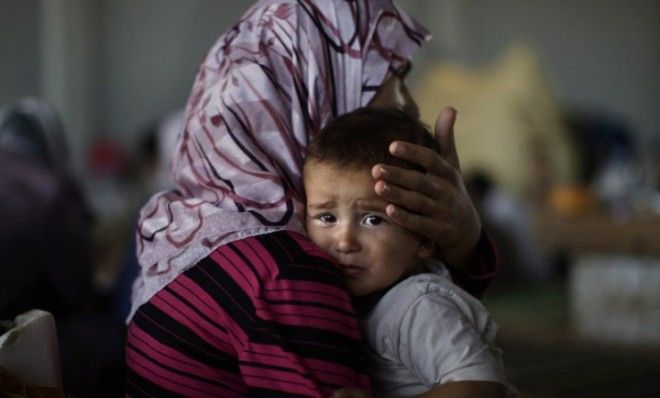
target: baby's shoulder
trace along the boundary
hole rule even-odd
[[[380,301],[372,314],[372,320],[383,321],[393,326],[399,324],[412,313],[430,312],[435,316],[446,316],[453,318],[473,317],[477,314],[483,314],[489,316],[487,311],[480,301],[452,282],[448,275],[437,273],[420,273],[412,276],[402,281],[392,288]]]
[[[403,299],[410,304],[421,299],[443,299],[451,301],[459,299],[463,300],[466,299],[470,300],[471,296],[452,281],[448,274],[426,272],[411,276],[402,281],[393,288],[389,293],[399,298],[392,297],[390,300],[395,299],[399,301]]]
[[[370,318],[379,318],[385,316],[391,320],[402,318],[405,314],[417,301],[426,299],[430,296],[450,298],[453,294],[453,286],[450,280],[440,275],[429,273],[424,273],[409,277],[393,286],[379,301],[372,312]]]

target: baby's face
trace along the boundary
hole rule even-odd
[[[417,262],[418,257],[430,255],[430,248],[421,243],[421,238],[391,221],[385,212],[386,203],[374,193],[374,182],[369,170],[355,170],[342,168],[312,160],[307,162],[304,171],[304,182],[307,199],[306,210],[306,225],[310,239],[327,252],[336,260],[346,280],[349,292],[355,296],[362,296],[389,286],[413,269]]]

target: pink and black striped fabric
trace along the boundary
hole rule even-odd
[[[240,240],[221,246],[209,256],[179,276],[138,310],[128,328],[127,343],[127,395],[160,397],[177,395],[194,397],[283,396],[327,396],[337,389],[346,386],[369,388],[358,327],[340,275],[330,258],[302,235],[292,232],[281,231]]]
[[[426,31],[389,0],[263,0],[258,2],[215,43],[199,69],[185,113],[185,126],[174,154],[173,177],[177,190],[155,195],[142,209],[137,235],[139,260],[142,270],[135,287],[131,314],[180,274],[207,256],[219,246],[238,239],[285,229],[303,233],[303,195],[301,171],[309,139],[333,117],[366,105],[391,71],[400,66],[429,37]]]

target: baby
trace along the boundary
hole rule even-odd
[[[392,141],[406,141],[440,151],[426,127],[417,119],[399,110],[362,108],[337,118],[315,137],[309,147],[304,169],[304,180],[306,196],[306,225],[310,238],[336,260],[344,276],[362,325],[368,351],[374,390],[378,396],[409,396],[438,393],[444,397],[463,396],[457,393],[475,393],[483,397],[498,397],[516,393],[506,380],[500,350],[493,346],[497,326],[479,301],[452,283],[444,266],[433,258],[433,243],[401,227],[389,219],[385,211],[387,203],[375,194],[371,168],[378,163],[409,168],[420,168],[389,155],[388,146]]]

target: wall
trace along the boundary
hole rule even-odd
[[[653,0],[583,0],[579,1],[563,0],[546,1],[542,0],[441,0],[433,2],[413,0],[402,3],[429,28],[435,36],[423,61],[451,57],[473,65],[493,61],[512,42],[523,40],[537,49],[544,67],[558,97],[566,107],[611,112],[625,119],[639,139],[640,148],[648,150],[651,143],[660,139],[660,30],[660,2]],[[647,158],[653,155],[647,151]]]
[[[51,96],[58,91],[68,97],[55,105],[61,110],[75,142],[77,158],[83,157],[83,150],[91,135],[105,133],[114,135],[130,146],[136,143],[138,130],[149,122],[185,103],[197,66],[211,44],[252,2],[205,0],[0,0],[0,49],[3,55],[0,65],[0,104],[18,96],[39,93]],[[398,2],[429,27],[436,38],[416,57],[417,74],[421,73],[428,61],[450,57],[474,64],[488,62],[496,57],[513,41],[523,39],[535,46],[559,97],[567,106],[605,109],[621,115],[629,121],[644,147],[660,136],[660,10],[660,2],[653,0],[583,0],[579,1],[559,0],[407,0]],[[69,52],[74,62],[60,60],[60,72],[49,66],[56,57],[43,58],[57,43],[40,50],[40,16],[40,5],[57,3],[67,14],[61,23],[75,25],[60,27]],[[53,75],[62,72],[76,88],[62,92],[62,81]],[[83,168],[80,158],[75,164]],[[40,73],[46,81],[41,83]]]
[[[185,105],[197,67],[216,38],[227,29],[244,10],[247,3],[209,0],[182,1],[176,0],[104,0],[101,7],[103,16],[101,40],[102,51],[101,106],[103,110],[101,125],[105,132],[122,138],[125,142],[136,143],[135,135],[141,127],[158,118]]]
[[[0,105],[18,97],[37,94],[39,88],[39,22],[38,17],[39,5],[37,0],[0,0],[0,60]]]

